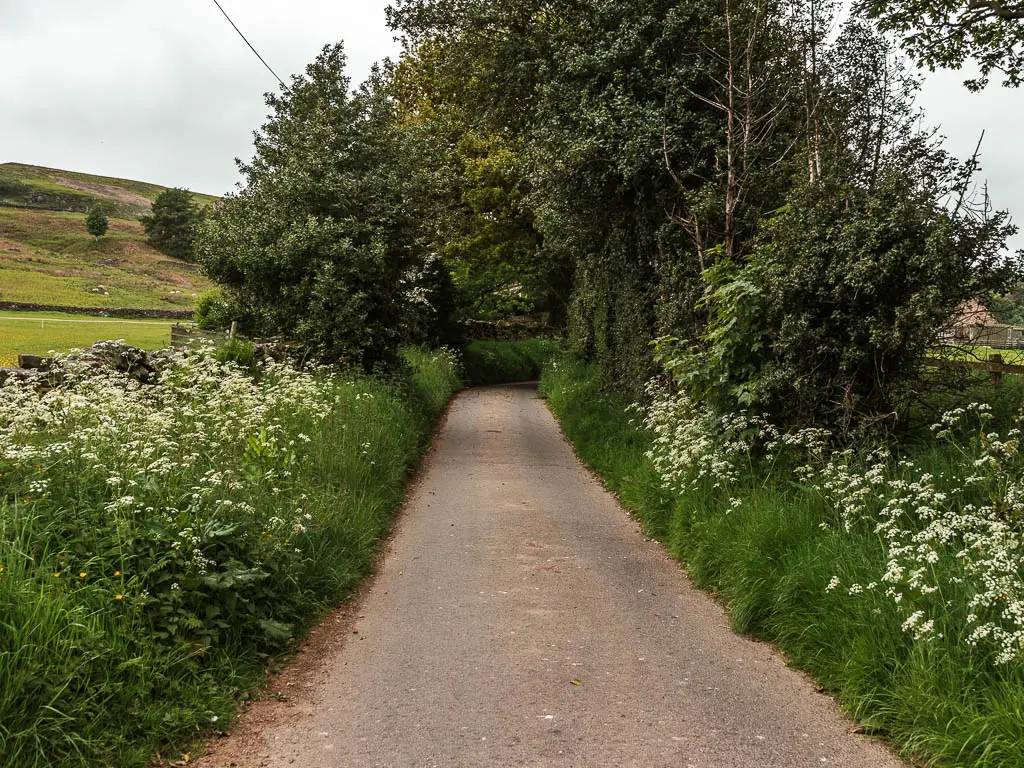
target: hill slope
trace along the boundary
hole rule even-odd
[[[134,219],[147,212],[152,202],[166,187],[149,183],[94,175],[15,163],[2,163],[0,167],[0,205],[84,213],[96,202],[101,200],[112,204],[115,217]],[[195,193],[196,200],[208,204],[217,201],[216,197]]]
[[[198,272],[195,266],[166,256],[149,246],[137,217],[149,210],[151,202],[166,187],[140,182],[12,163],[0,164],[0,301],[20,302],[95,308],[170,309],[190,309],[197,295],[212,287],[209,281]],[[85,212],[100,199],[114,206],[108,234],[98,239],[88,235],[84,226]],[[217,198],[197,194],[199,201],[211,203]]]

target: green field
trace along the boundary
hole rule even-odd
[[[988,361],[991,355],[997,354],[1001,356],[1004,363],[1015,365],[1024,364],[1024,350],[1018,349],[997,349],[981,346],[972,347],[950,347],[952,358],[970,361]]]
[[[138,218],[149,210],[152,200],[166,188],[146,183],[17,164],[0,164],[0,301],[97,308],[162,309],[191,309],[197,296],[212,287],[194,265],[164,255],[150,246]],[[85,231],[85,214],[97,201],[113,207],[108,234],[93,238]],[[210,205],[216,198],[197,194],[198,202]]]
[[[0,366],[16,365],[18,353],[45,355],[51,351],[64,352],[74,348],[86,347],[99,340],[123,340],[128,343],[149,350],[159,349],[169,345],[171,321],[149,320],[134,320],[53,313],[0,312]]]
[[[141,225],[136,221],[111,219],[109,234],[96,239],[85,232],[84,214],[0,207],[0,300],[55,305],[106,308],[190,309],[197,295],[211,288],[211,283],[192,265],[168,257],[148,245]]]

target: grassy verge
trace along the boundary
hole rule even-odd
[[[128,343],[149,351],[169,346],[171,321],[144,319],[137,320],[59,313],[0,312],[0,365],[14,365],[19,354],[47,355],[50,351],[67,352],[74,348],[86,348],[98,340],[121,339]]]
[[[23,768],[50,766],[146,766],[156,752],[231,721],[239,695],[259,681],[275,654],[288,647],[326,607],[338,603],[367,572],[437,416],[459,385],[456,362],[451,355],[409,352],[410,374],[392,381],[268,366],[255,380],[236,366],[198,355],[181,360],[157,387],[142,388],[112,373],[39,395],[32,390],[6,386],[0,407],[0,764]]]
[[[601,391],[591,367],[561,359],[545,369],[540,386],[581,458],[598,472],[651,534],[666,544],[699,586],[716,592],[727,602],[734,629],[776,642],[794,664],[811,672],[867,730],[891,738],[906,756],[939,766],[1019,766],[1024,764],[1024,675],[1021,662],[994,663],[992,650],[967,638],[967,606],[980,594],[965,572],[943,554],[922,584],[944,583],[942,594],[906,591],[905,600],[946,606],[929,633],[907,626],[907,612],[876,586],[891,554],[874,526],[840,524],[833,505],[809,487],[771,477],[752,465],[728,487],[711,477],[686,490],[667,490],[648,454],[653,440],[626,403]],[[905,457],[914,460],[917,471],[939,479],[950,474],[962,457],[932,441],[908,448]],[[1003,593],[1003,602],[1018,598]]]
[[[517,341],[495,341],[479,340],[469,343],[463,351],[462,360],[465,379],[470,385],[486,385],[537,380],[545,363],[554,355],[558,348],[557,342],[544,339],[528,339]]]

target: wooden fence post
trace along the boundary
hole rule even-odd
[[[998,386],[1002,384],[1002,372],[1003,358],[1001,354],[990,354],[989,357],[990,369],[989,367],[991,384]]]
[[[238,325],[238,320],[232,320],[229,333],[229,339],[233,339],[236,338]]]

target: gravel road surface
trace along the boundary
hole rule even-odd
[[[330,618],[313,636],[310,650],[275,684],[285,700],[259,703],[243,716],[234,734],[214,743],[200,765],[323,768],[468,766],[630,766],[688,768],[895,767],[903,765],[881,745],[861,736],[805,676],[789,668],[771,647],[732,634],[722,608],[692,585],[659,544],[646,540],[617,502],[578,462],[534,388],[521,385],[465,391],[453,404],[446,425],[413,490],[380,570],[353,607]]]

